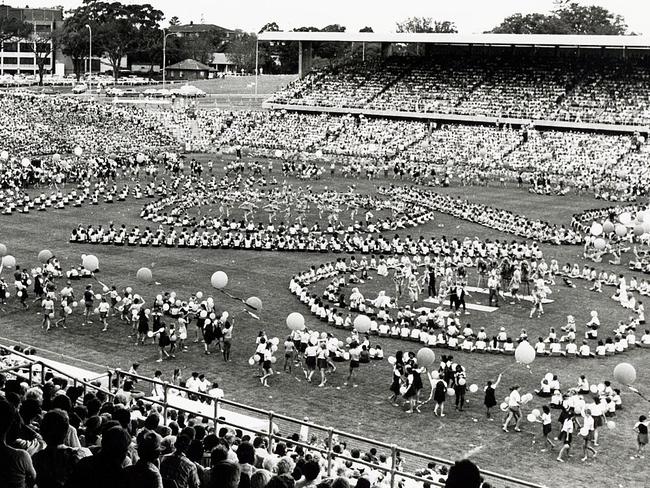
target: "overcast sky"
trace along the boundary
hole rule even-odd
[[[548,13],[553,7],[553,0],[319,0],[149,0],[153,6],[162,10],[168,19],[175,15],[184,23],[204,21],[225,27],[257,32],[266,22],[275,21],[283,31],[302,26],[322,27],[336,23],[346,26],[348,31],[357,31],[368,24],[377,32],[394,32],[396,21],[412,16],[425,16],[440,20],[454,21],[461,33],[479,33],[498,25],[504,17],[519,12],[524,14],[535,12]],[[576,0],[582,5],[599,5],[624,16],[630,29],[638,33],[650,34],[650,0]],[[77,7],[82,0],[34,0],[26,3],[33,7],[62,5],[67,9]],[[0,0],[9,5],[24,6],[26,1]],[[147,3],[142,0],[122,0],[123,3]]]

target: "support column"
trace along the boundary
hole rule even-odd
[[[313,58],[313,49],[311,41],[299,41],[299,77],[302,78],[304,77],[311,71]]]
[[[393,47],[392,43],[386,42],[382,42],[381,45],[381,53],[382,59],[385,59],[391,56],[392,54]]]

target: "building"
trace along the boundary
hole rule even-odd
[[[171,65],[166,68],[166,76],[168,80],[196,80],[213,78],[215,70],[211,68],[211,67],[192,59],[186,59],[182,61]]]
[[[22,39],[5,41],[1,47],[0,54],[0,75],[13,75],[17,74],[28,75],[34,75],[38,73],[38,68],[36,62],[36,56],[33,40]],[[63,23],[63,7],[53,8],[14,8],[4,5],[0,5],[0,18],[16,18],[33,25],[35,36],[47,36]],[[51,73],[64,74],[65,66],[64,56],[57,50],[49,56],[49,61],[45,67],[45,73]],[[51,40],[47,42],[51,45]]]
[[[225,53],[216,52],[212,54],[212,58],[210,62],[210,66],[219,74],[230,74],[236,72],[237,68],[234,62],[230,61]]]

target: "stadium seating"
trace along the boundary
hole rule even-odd
[[[467,57],[448,56],[439,58],[392,57],[382,63],[365,63],[320,70],[290,85],[270,98],[270,102],[281,104],[399,111],[404,112],[431,112],[472,116],[484,116],[613,124],[647,125],[650,121],[650,75],[643,59],[623,60],[585,60],[568,57],[505,56]]]

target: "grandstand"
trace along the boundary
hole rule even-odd
[[[267,100],[267,107],[340,113],[363,113],[367,115],[490,123],[497,121],[519,125],[534,121],[536,126],[558,128],[637,131],[647,131],[650,120],[650,75],[647,55],[650,43],[647,37],[498,35],[490,34],[473,36],[422,34],[371,36],[341,34],[323,36],[318,33],[262,33],[260,41],[293,40],[301,43],[301,77]],[[331,68],[311,70],[311,43],[325,40],[332,42],[372,42],[381,44],[382,59],[353,61]],[[422,54],[414,56],[408,45],[415,45]],[[395,47],[405,43],[407,47],[399,55]]]

